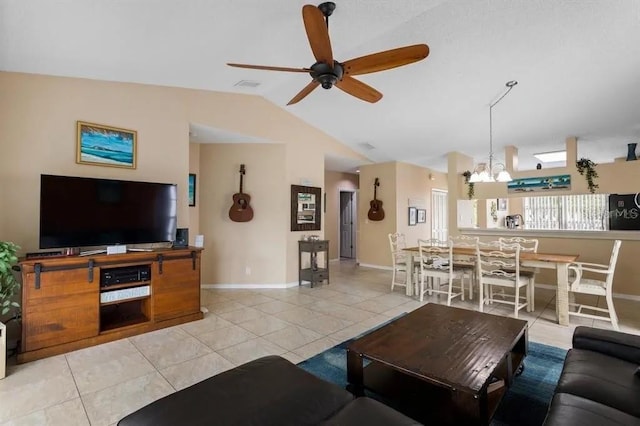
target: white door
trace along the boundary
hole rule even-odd
[[[447,191],[441,190],[432,190],[432,234],[432,238],[444,241],[448,240],[448,196]]]

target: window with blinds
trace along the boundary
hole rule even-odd
[[[582,194],[577,195],[530,197],[523,198],[524,222],[526,229],[551,230],[555,229],[566,230],[608,230],[607,214],[608,208],[608,194]]]

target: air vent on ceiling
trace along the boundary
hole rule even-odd
[[[371,150],[375,149],[375,147],[369,143],[365,142],[359,144],[361,147],[367,150]]]
[[[257,81],[247,80],[241,80],[234,84],[234,86],[244,87],[248,87],[253,88],[259,86],[261,83]]]

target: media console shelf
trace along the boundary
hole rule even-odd
[[[182,249],[159,249],[152,252],[137,252],[113,255],[100,254],[85,257],[75,256],[40,259],[24,259],[19,262],[22,275],[22,339],[18,362],[26,362],[203,318],[200,306],[200,248],[186,247]],[[130,275],[138,271],[139,275]]]

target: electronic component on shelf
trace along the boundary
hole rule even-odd
[[[137,265],[124,267],[110,268],[103,268],[100,272],[100,287],[106,287],[112,285],[151,281],[151,268],[149,264],[145,264],[143,265]]]
[[[100,303],[106,303],[125,300],[142,297],[149,296],[150,294],[150,285],[145,285],[147,286],[143,286],[100,292]]]
[[[54,250],[56,251],[36,252],[32,252],[26,253],[26,259],[34,259],[52,257],[57,257],[64,256],[64,254],[63,250]]]

